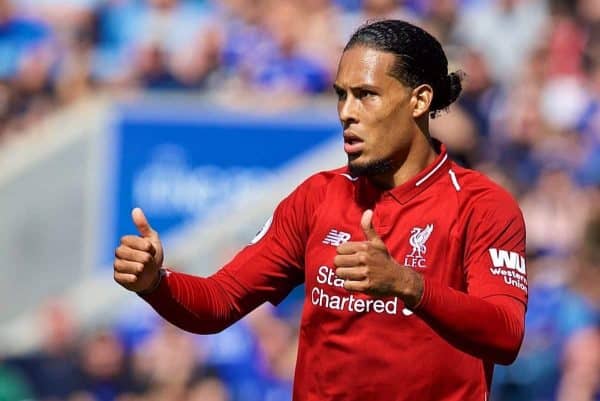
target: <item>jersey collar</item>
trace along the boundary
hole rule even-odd
[[[404,184],[387,191],[382,191],[378,189],[365,177],[361,177],[361,187],[368,193],[367,197],[372,197],[376,192],[380,196],[384,196],[388,194],[393,198],[402,204],[406,203],[426,189],[444,175],[447,174],[450,167],[450,161],[447,152],[446,146],[437,140],[433,139],[434,148],[438,151],[438,155],[434,161],[418,174]]]

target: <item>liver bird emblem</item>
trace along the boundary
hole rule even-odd
[[[431,234],[433,230],[433,224],[428,224],[425,228],[415,227],[411,230],[411,235],[409,239],[409,243],[413,248],[411,253],[409,256],[420,258],[426,253],[427,249],[425,244]]]

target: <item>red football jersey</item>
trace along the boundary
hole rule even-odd
[[[277,304],[298,284],[305,281],[306,295],[302,317],[294,389],[294,401],[342,400],[347,401],[484,401],[487,397],[494,363],[462,351],[442,337],[420,315],[420,306],[410,312],[397,297],[379,298],[345,291],[342,280],[336,277],[333,262],[337,246],[344,242],[366,240],[359,223],[365,209],[374,210],[373,226],[396,261],[422,274],[426,281],[425,297],[431,298],[436,286],[448,287],[481,299],[502,295],[527,303],[527,282],[525,268],[525,227],[519,207],[509,194],[481,174],[461,167],[450,161],[443,146],[440,155],[430,166],[405,184],[388,191],[379,190],[365,177],[353,178],[345,168],[317,174],[311,177],[280,203],[273,216],[253,241],[211,279],[216,281],[235,311],[233,316],[221,306],[211,308],[191,303],[188,307],[201,321],[203,312],[217,309],[224,320],[235,320],[266,300]],[[165,297],[176,297],[183,283],[172,276],[184,276],[175,272],[148,301],[162,314],[176,324],[189,330],[204,332],[187,324],[185,315],[174,316],[175,303],[165,303]],[[201,290],[207,299],[216,297],[214,290]]]

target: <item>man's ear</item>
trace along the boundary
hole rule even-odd
[[[433,96],[433,90],[431,86],[427,84],[422,84],[413,89],[412,94],[413,100],[411,103],[414,105],[412,114],[415,119],[429,112]]]

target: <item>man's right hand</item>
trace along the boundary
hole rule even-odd
[[[163,248],[157,232],[151,227],[141,209],[135,208],[132,212],[132,218],[140,235],[128,235],[121,238],[120,246],[116,248],[114,264],[114,277],[115,281],[127,289],[136,292],[144,292],[155,288],[160,278],[159,271],[163,262]]]

